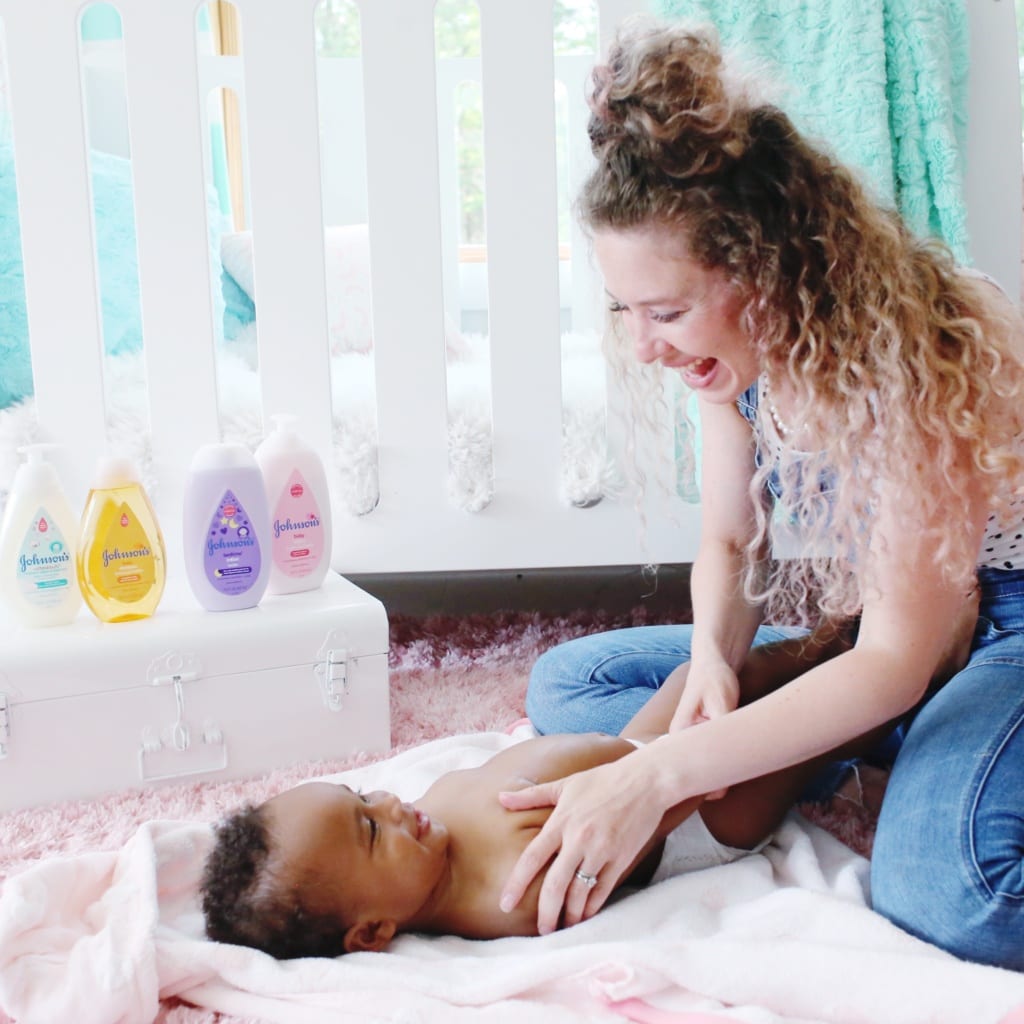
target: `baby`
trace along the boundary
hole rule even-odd
[[[412,804],[386,792],[359,793],[341,784],[310,782],[284,792],[257,807],[247,806],[219,825],[202,881],[203,910],[210,939],[256,947],[280,959],[382,949],[401,931],[448,934],[481,939],[537,934],[537,900],[543,873],[511,914],[498,909],[502,888],[519,855],[548,818],[551,807],[509,812],[500,805],[497,793],[558,778],[629,755],[638,745],[666,732],[684,681],[661,688],[618,737],[595,734],[541,736],[510,746],[479,767],[446,773]],[[619,888],[641,886],[674,872],[728,862],[762,845],[814,775],[833,756],[850,756],[845,751],[732,787],[720,800],[696,798],[674,808],[619,882]],[[834,632],[822,639],[783,641],[768,648],[740,674],[743,703],[753,700],[848,645],[846,637]]]

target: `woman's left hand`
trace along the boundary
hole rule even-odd
[[[500,907],[507,912],[516,906],[537,874],[551,861],[538,898],[538,933],[549,934],[560,925],[571,926],[599,911],[660,824],[666,807],[653,797],[647,762],[634,753],[618,761],[527,789],[499,794],[501,802],[506,809],[517,810],[554,805],[554,812],[520,856],[504,888]]]

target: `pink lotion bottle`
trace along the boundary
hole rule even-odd
[[[275,428],[256,449],[255,457],[263,475],[270,517],[272,562],[268,592],[272,594],[286,594],[315,589],[321,585],[330,566],[332,539],[332,521],[329,491],[323,463],[317,453],[295,430],[296,417],[289,414],[276,414],[271,417]]]
[[[217,443],[202,446],[193,458],[186,481],[183,514],[184,557],[188,581],[197,601],[209,611],[226,611],[256,606],[265,592],[270,573],[270,539],[268,515],[262,474],[253,456],[243,444]]]

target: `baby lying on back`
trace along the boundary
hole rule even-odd
[[[342,784],[312,782],[290,789],[255,807],[247,806],[219,825],[202,881],[202,904],[210,939],[255,947],[281,959],[383,949],[402,931],[458,935],[478,939],[537,934],[537,903],[543,872],[510,914],[498,909],[503,886],[522,851],[548,818],[551,807],[510,812],[499,804],[498,793],[560,778],[625,756],[665,732],[685,682],[659,690],[619,737],[594,734],[542,736],[506,748],[481,766],[443,774],[412,804],[386,792],[359,793]],[[826,758],[732,787],[721,800],[692,799],[672,809],[617,885],[639,887],[676,871],[728,862],[762,844]],[[749,702],[788,680],[810,662],[837,654],[845,642],[833,636],[825,645],[786,640],[741,675],[742,701]],[[664,853],[668,835],[672,856]],[[578,874],[574,884],[587,884]]]

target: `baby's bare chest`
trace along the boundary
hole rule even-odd
[[[536,934],[537,900],[544,873],[539,875],[513,913],[501,912],[499,903],[505,885],[519,857],[550,815],[550,807],[522,811],[509,811],[500,806],[494,786],[478,790],[473,785],[464,785],[442,794],[452,846],[451,854],[461,878],[461,934],[484,938]]]

